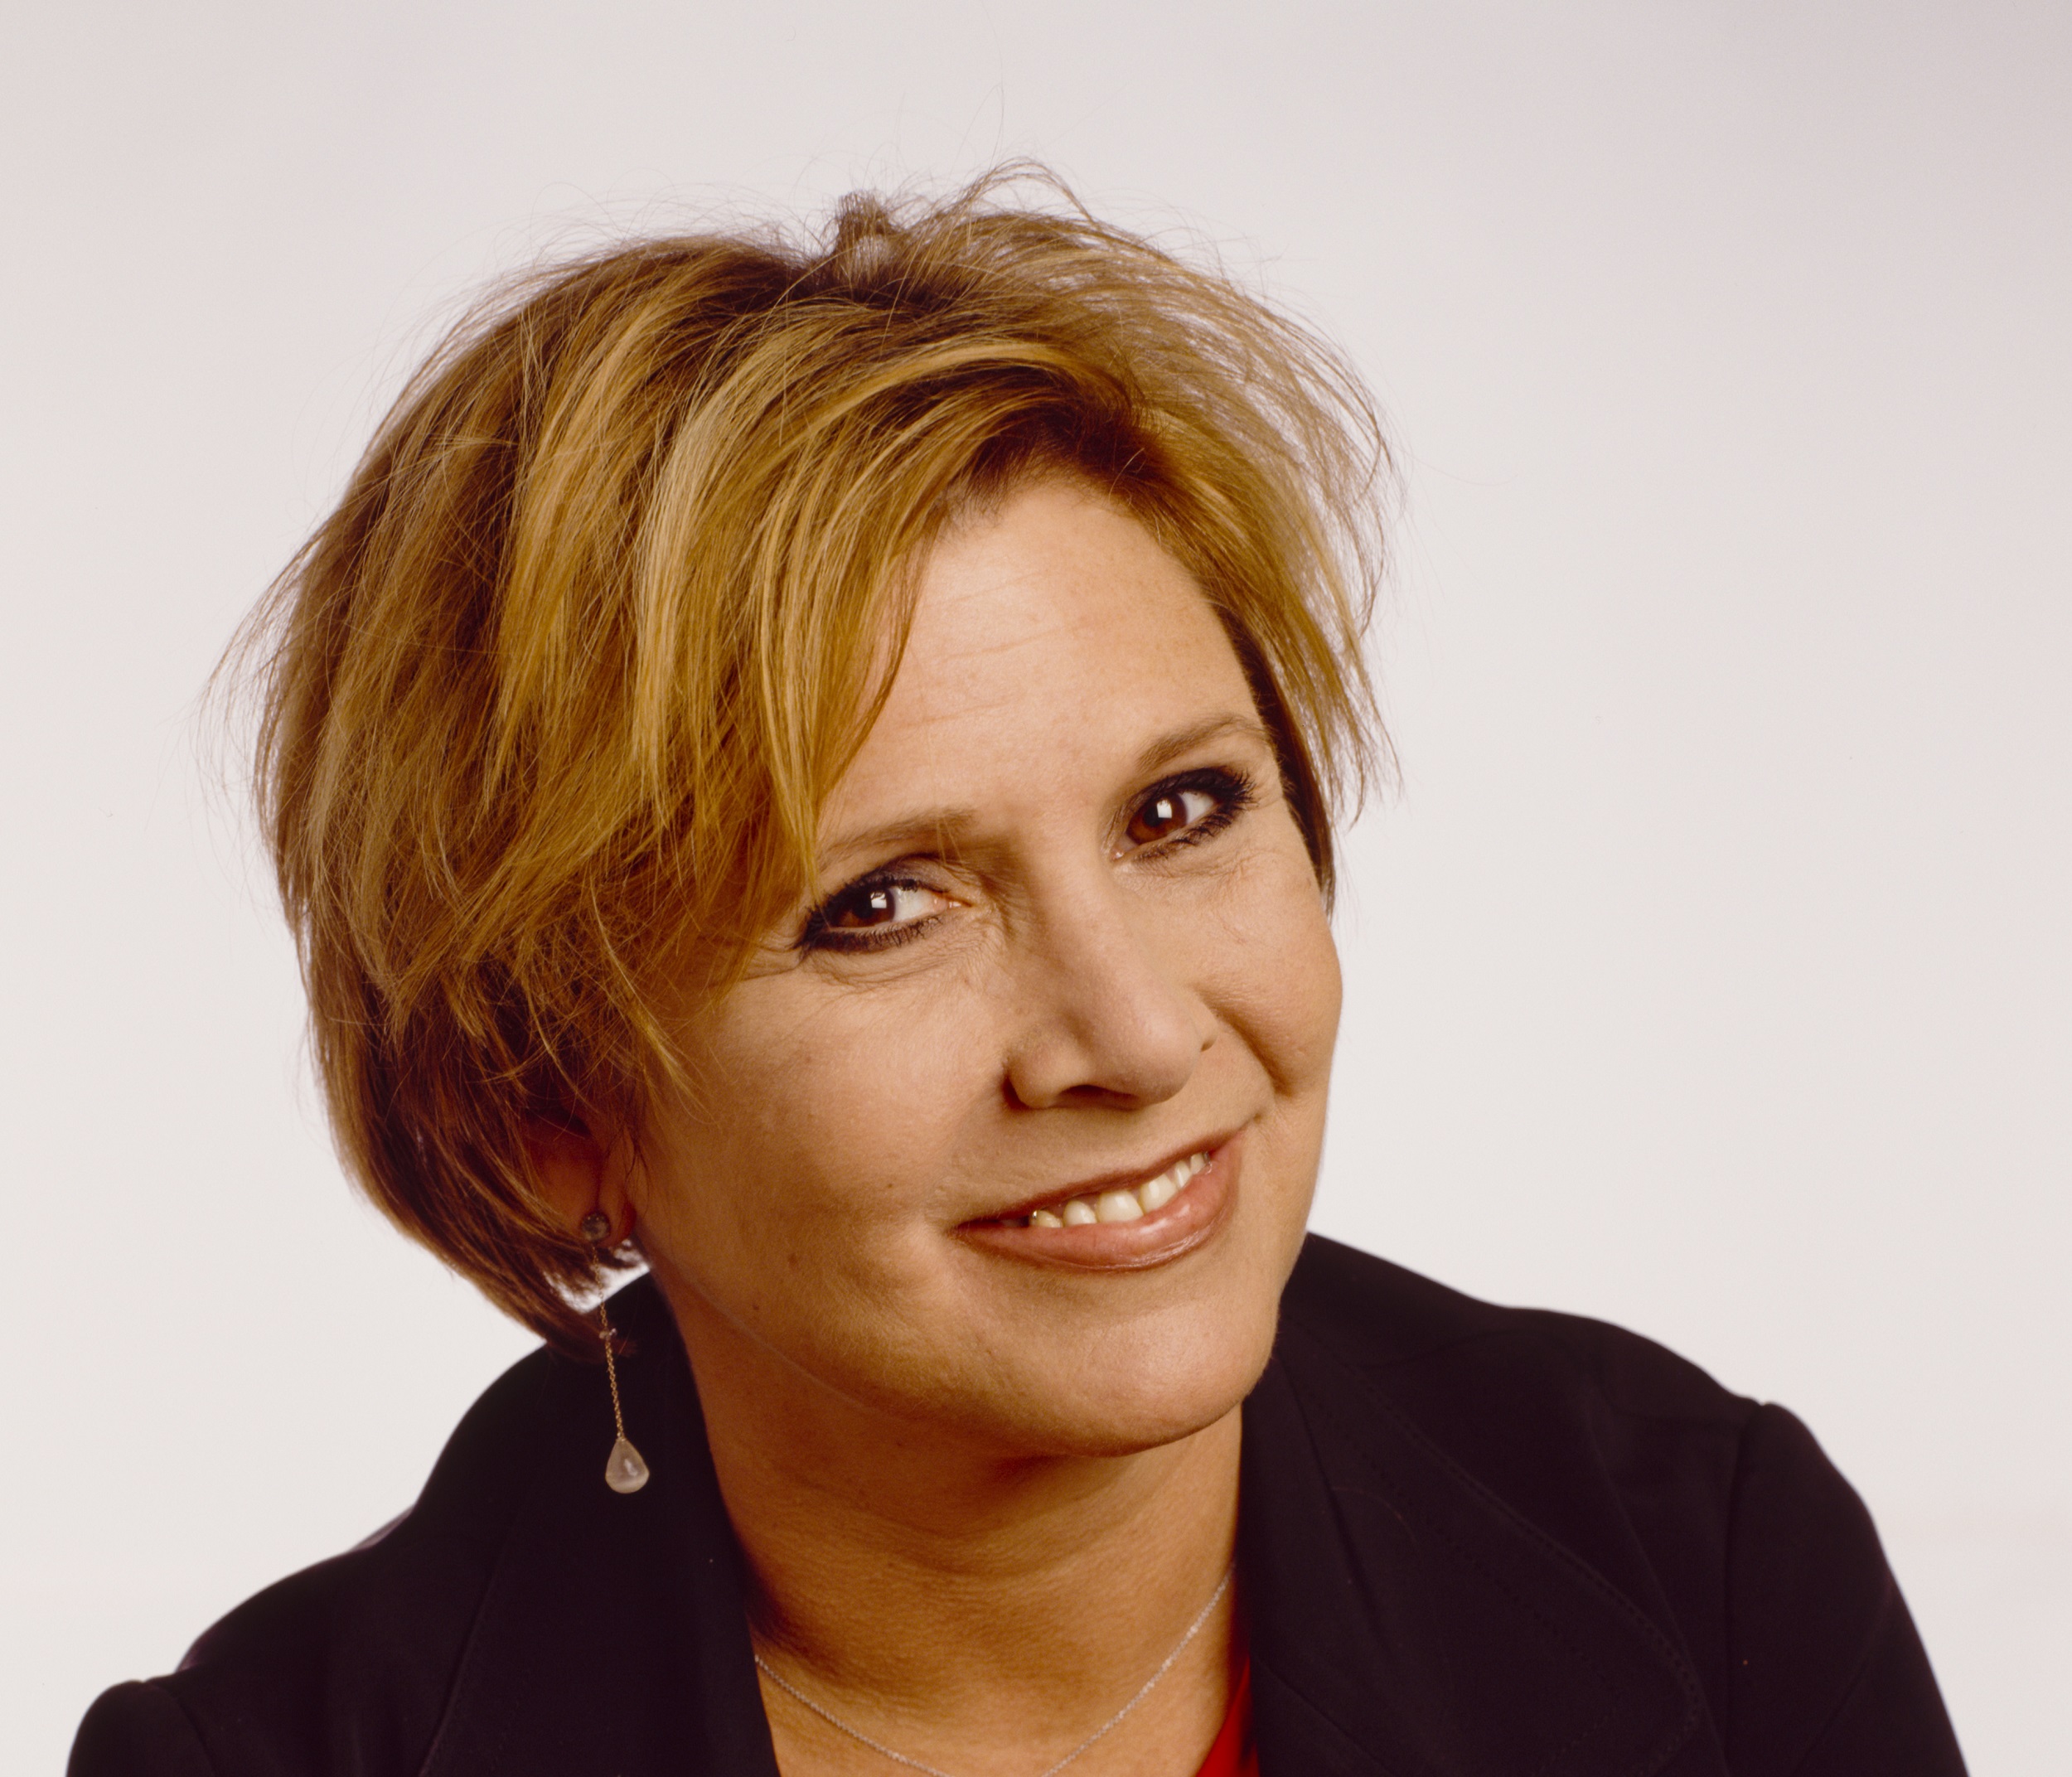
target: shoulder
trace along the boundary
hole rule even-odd
[[[1579,1316],[1492,1305],[1345,1246],[1312,1236],[1285,1292],[1276,1358],[1295,1397],[1357,1434],[1361,1421],[1387,1422],[1392,1435],[1425,1450],[1444,1470],[1602,1571],[1655,1614],[1692,1618],[1699,1601],[1716,1596],[1725,1564],[1745,1437],[1765,1411],[1663,1346],[1620,1328]],[[1716,1622],[1700,1637],[1716,1640]]]
[[[1635,1333],[1581,1316],[1487,1304],[1353,1249],[1313,1236],[1285,1291],[1278,1361],[1295,1397],[1322,1416],[1385,1420],[1471,1489],[1583,1562],[1670,1636],[1698,1678],[1732,1770],[1961,1771],[1934,1681],[1864,1503],[1794,1415],[1728,1391],[1697,1366]],[[1911,1750],[1881,1766],[1871,1755],[1896,1734]]]
[[[612,1491],[601,1472],[616,1429],[603,1370],[541,1351],[507,1371],[462,1421],[412,1510],[363,1546],[268,1588],[206,1633],[173,1675],[109,1692],[89,1715],[75,1748],[72,1777],[472,1777],[477,1771],[557,1777],[666,1768],[757,1770],[761,1718],[742,1605],[739,1562],[705,1444],[692,1379],[668,1308],[651,1279],[638,1280],[612,1297],[612,1321],[627,1342],[617,1368],[619,1397],[655,1471],[651,1484],[627,1496]],[[690,1729],[710,1756],[685,1754]]]
[[[1493,1387],[1511,1376],[1531,1377],[1540,1387],[1621,1413],[1672,1419],[1738,1434],[1756,1404],[1724,1388],[1698,1367],[1653,1341],[1606,1322],[1543,1310],[1507,1307],[1481,1300],[1379,1258],[1321,1237],[1309,1237],[1283,1300],[1283,1317],[1368,1376],[1411,1387],[1421,1370],[1481,1376]]]
[[[1561,1513],[1605,1482],[1645,1518],[1672,1510],[1685,1529],[1725,1526],[1745,1435],[1765,1410],[1661,1344],[1617,1326],[1575,1315],[1492,1305],[1336,1242],[1310,1237],[1284,1296],[1280,1355],[1297,1387],[1327,1398],[1346,1392],[1386,1405],[1484,1484],[1536,1516]]]
[[[173,1674],[105,1692],[81,1724],[69,1767],[71,1777],[262,1777],[417,1770],[437,1731],[444,1702],[509,1528],[526,1492],[554,1404],[558,1374],[574,1367],[543,1350],[516,1364],[477,1401],[453,1434],[416,1503],[357,1547],[286,1578],[250,1598],[200,1636]]]

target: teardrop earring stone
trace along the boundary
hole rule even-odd
[[[616,1440],[608,1456],[604,1477],[607,1485],[616,1493],[627,1494],[637,1492],[646,1484],[650,1478],[650,1470],[637,1450],[625,1436],[620,1436]]]

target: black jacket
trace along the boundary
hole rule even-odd
[[[1924,1655],[1861,1503],[1794,1416],[1727,1394],[1696,1368],[1639,1337],[1586,1319],[1489,1306],[1326,1240],[1311,1238],[1285,1295],[1276,1353],[1244,1410],[1239,1557],[1262,1777],[1927,1777],[1963,1769]],[[612,1422],[602,1373],[542,1351],[511,1368],[463,1419],[413,1510],[362,1547],[269,1588],[206,1634],[173,1676],[110,1689],[85,1717],[69,1770],[78,1777],[775,1777],[746,1629],[739,1557],[718,1494],[687,1363],[660,1294],[645,1280],[617,1297],[613,1318],[638,1344],[621,1373],[629,1431],[654,1470],[645,1491],[622,1498],[601,1484]]]

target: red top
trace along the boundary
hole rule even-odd
[[[1242,1666],[1224,1722],[1196,1777],[1258,1777],[1258,1764],[1252,1730],[1249,1658]]]

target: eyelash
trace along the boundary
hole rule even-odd
[[[1212,796],[1216,805],[1198,821],[1167,839],[1152,842],[1163,854],[1201,843],[1224,831],[1256,801],[1256,787],[1249,775],[1234,768],[1209,767],[1183,774],[1152,787],[1134,806],[1138,812],[1163,797],[1193,791]]]
[[[911,941],[933,922],[934,915],[903,925],[876,929],[840,929],[830,923],[831,910],[849,897],[874,889],[929,889],[931,885],[909,875],[873,874],[847,886],[810,913],[796,947],[805,951],[821,950],[851,953],[886,951]]]
[[[1216,805],[1193,825],[1164,840],[1149,842],[1140,850],[1164,855],[1204,842],[1224,831],[1256,802],[1256,787],[1250,775],[1234,768],[1208,767],[1181,774],[1150,787],[1132,806],[1131,818],[1160,798],[1193,791],[1213,797]],[[877,929],[841,930],[830,923],[834,909],[848,898],[876,889],[932,889],[932,884],[892,869],[867,875],[845,886],[812,911],[795,947],[802,951],[821,950],[850,953],[885,951],[917,938],[939,916],[932,915],[907,924]]]

